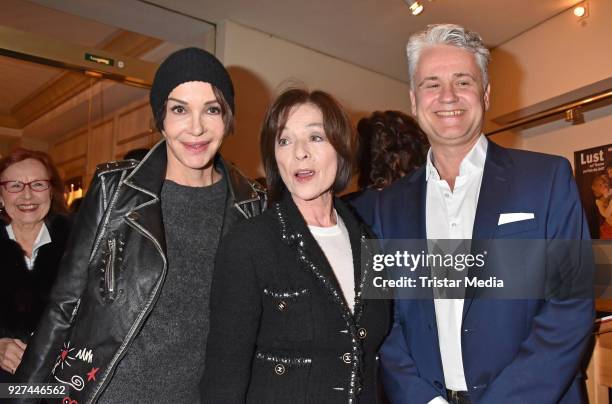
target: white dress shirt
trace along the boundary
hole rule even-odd
[[[477,142],[461,162],[458,175],[455,180],[454,188],[452,191],[447,182],[441,179],[432,161],[432,152],[430,148],[427,156],[426,171],[427,188],[426,199],[426,231],[427,239],[433,240],[440,239],[471,239],[486,157],[488,142],[485,136],[481,135]],[[468,391],[464,373],[461,343],[461,330],[463,310],[463,299],[434,299],[436,317],[440,350],[446,388],[455,391]],[[430,402],[446,402],[440,396]]]
[[[42,246],[46,244],[51,243],[51,238],[48,229],[44,223],[43,223],[38,235],[34,243],[32,250],[32,256],[30,257],[24,255],[26,266],[28,270],[32,270],[39,250]],[[11,240],[16,241],[15,235],[11,225],[5,226],[8,236]]]

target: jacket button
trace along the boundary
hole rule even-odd
[[[274,366],[274,372],[279,376],[284,374],[286,370],[284,365],[279,363]]]
[[[284,301],[280,301],[277,305],[277,309],[280,311],[284,311],[287,307],[288,306],[286,302]]]
[[[433,383],[436,388],[440,389],[444,388],[444,386],[441,382],[437,381],[433,381],[435,382]]]
[[[342,359],[344,363],[349,364],[352,362],[352,357],[350,353],[345,353],[342,355]]]
[[[358,335],[360,339],[365,339],[367,335],[367,330],[364,328],[360,328],[358,331]]]

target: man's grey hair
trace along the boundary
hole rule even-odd
[[[457,47],[473,53],[477,63],[481,71],[483,80],[483,87],[486,88],[489,82],[488,77],[488,65],[490,58],[490,53],[484,44],[480,36],[475,32],[467,30],[459,25],[449,24],[437,24],[433,25],[429,25],[426,29],[411,36],[406,46],[407,52],[409,76],[411,89],[415,89],[414,82],[414,77],[416,69],[421,54],[424,48],[439,45],[448,45]]]

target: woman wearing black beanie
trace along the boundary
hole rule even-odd
[[[197,48],[187,48],[173,53],[159,66],[150,94],[150,102],[157,127],[164,137],[141,162],[132,160],[101,165],[84,200],[48,306],[17,372],[17,379],[24,383],[53,382],[66,387],[64,401],[117,403],[146,402],[198,402],[208,327],[208,305],[213,266],[219,238],[238,222],[258,214],[265,208],[265,193],[222,159],[218,152],[224,138],[232,132],[234,121],[234,93],[231,79],[222,64],[212,54]]]

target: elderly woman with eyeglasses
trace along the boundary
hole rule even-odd
[[[47,301],[50,289],[55,279],[58,266],[70,228],[68,218],[62,214],[66,212],[63,195],[64,187],[57,170],[46,153],[22,149],[18,149],[0,160],[0,264],[0,382],[10,382],[20,362],[29,337],[34,330]]]

